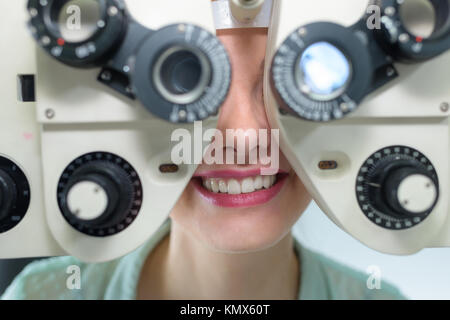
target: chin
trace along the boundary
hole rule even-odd
[[[215,251],[227,253],[245,253],[256,252],[270,248],[274,246],[290,232],[292,225],[278,221],[271,222],[270,220],[256,222],[251,219],[239,218],[232,221],[209,221],[201,226],[204,230],[200,230],[201,241]]]

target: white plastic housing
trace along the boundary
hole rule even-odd
[[[425,63],[411,65],[399,64],[395,65],[400,75],[397,79],[367,97],[356,111],[345,119],[328,123],[315,123],[302,120],[289,115],[280,115],[270,84],[270,70],[272,58],[283,41],[300,26],[319,21],[328,21],[350,26],[362,17],[368,5],[368,1],[354,0],[341,1],[327,0],[304,1],[292,0],[275,0],[273,6],[273,14],[269,37],[266,64],[265,93],[267,114],[272,127],[280,129],[281,148],[314,199],[331,220],[351,235],[371,248],[382,252],[394,254],[411,254],[426,247],[441,246],[450,246],[450,221],[448,208],[449,148],[449,137],[448,110],[442,110],[441,103],[450,102],[450,51]],[[358,171],[369,156],[378,150],[393,145],[403,145],[413,147],[426,155],[434,165],[439,176],[440,198],[433,212],[420,225],[404,230],[387,230],[373,223],[363,214],[357,202],[355,188]],[[325,171],[318,168],[318,162],[329,160],[338,161],[338,169]]]
[[[133,101],[114,92],[97,81],[98,69],[88,71],[69,67],[59,63],[37,48],[37,117],[42,126],[42,141],[45,196],[47,211],[47,218],[52,234],[66,252],[85,261],[105,261],[121,256],[133,250],[146,241],[163,223],[195,171],[197,165],[183,165],[177,173],[160,173],[159,165],[171,163],[171,148],[175,145],[170,141],[173,130],[183,127],[193,132],[193,125],[182,126],[169,123],[153,116],[137,101]],[[118,155],[128,161],[139,174],[143,189],[143,202],[139,215],[131,225],[123,231],[115,235],[102,238],[88,236],[77,231],[68,224],[61,214],[57,202],[57,184],[62,172],[69,163],[81,155],[97,151],[109,152]],[[133,0],[126,2],[129,12],[138,22],[152,29],[158,29],[172,23],[193,23],[215,34],[210,0],[187,1],[183,0]],[[217,118],[211,118],[203,122],[204,129],[215,128]],[[50,108],[55,115],[50,119],[46,115]]]
[[[35,45],[34,40],[29,35],[25,23],[27,16],[25,1],[0,1],[0,10],[2,16],[0,23],[3,44],[1,49],[0,96],[1,101],[0,108],[2,114],[0,118],[0,155],[11,160],[17,164],[25,174],[29,182],[31,191],[31,201],[28,211],[22,220],[17,226],[9,231],[0,234],[0,258],[36,257],[62,254],[63,251],[52,237],[46,221],[42,188],[43,184],[42,179],[40,141],[40,129],[36,119],[36,106],[34,102],[21,102],[18,97],[18,75],[32,75],[36,73],[36,69],[34,49]]]
[[[160,164],[171,164],[171,135],[174,129],[183,127],[193,133],[194,125],[174,125],[153,116],[139,103],[122,96],[96,81],[100,69],[84,70],[68,67],[51,58],[38,46],[25,27],[28,19],[25,0],[1,3],[3,39],[7,45],[2,47],[2,103],[3,115],[0,121],[0,153],[18,162],[29,178],[33,193],[31,207],[23,222],[9,232],[0,236],[0,257],[6,258],[32,256],[72,255],[86,262],[100,262],[114,259],[130,252],[145,242],[163,223],[195,171],[196,165],[181,165],[178,172],[162,174],[159,170]],[[128,161],[139,174],[143,189],[143,202],[139,215],[129,227],[115,235],[102,238],[88,236],[77,231],[68,224],[60,212],[57,202],[57,184],[63,171],[71,161],[84,154],[97,151],[114,153]],[[150,28],[158,29],[172,23],[193,23],[215,34],[210,0],[187,1],[183,0],[132,0],[126,2],[129,11],[136,20]],[[18,103],[16,96],[16,76],[21,73],[36,74],[36,103]],[[203,130],[216,127],[217,116],[203,121]]]

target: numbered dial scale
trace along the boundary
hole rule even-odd
[[[122,231],[130,225],[136,218],[142,205],[143,195],[142,184],[136,171],[126,160],[114,154],[101,152],[96,152],[84,155],[76,159],[66,168],[61,177],[58,186],[58,201],[59,207],[64,217],[69,224],[80,232],[93,236],[100,237],[110,236]]]
[[[437,174],[433,165],[427,157],[415,149],[404,146],[392,146],[380,150],[371,155],[364,163],[359,172],[356,184],[356,196],[360,207],[367,218],[381,227],[396,230],[407,229],[422,222],[433,210],[439,198],[439,184]]]
[[[5,232],[15,227],[24,217],[28,209],[30,202],[30,187],[27,178],[20,168],[12,161],[3,157],[0,157],[0,233]]]

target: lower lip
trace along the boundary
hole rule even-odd
[[[273,199],[281,190],[287,179],[288,175],[281,175],[273,186],[268,189],[264,189],[250,193],[233,195],[229,194],[219,193],[215,193],[208,190],[203,187],[201,179],[195,179],[192,181],[195,188],[206,201],[214,205],[219,207],[234,208],[238,208],[251,207],[261,205],[266,203]]]

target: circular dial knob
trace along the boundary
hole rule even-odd
[[[432,0],[420,1],[375,0],[373,4],[377,5],[381,10],[380,27],[375,30],[376,34],[381,45],[396,59],[409,62],[418,62],[430,59],[450,49],[450,25],[449,21],[450,7],[450,1],[436,1]]]
[[[131,83],[134,94],[151,113],[165,120],[176,123],[190,123],[208,118],[217,114],[228,94],[231,82],[231,66],[229,57],[225,48],[218,38],[213,34],[202,28],[191,24],[172,24],[155,31],[152,35],[143,40],[135,55],[134,71],[131,76]]]
[[[21,169],[12,161],[3,157],[0,157],[0,233],[8,231],[13,228],[22,220],[28,209],[30,202],[30,190],[28,181]]]
[[[17,191],[15,183],[7,172],[3,170],[0,170],[0,220],[8,217],[11,212],[16,201],[17,195]]]
[[[79,182],[72,186],[67,195],[67,203],[69,210],[81,220],[90,221],[94,220],[102,216],[107,211],[108,207],[111,203],[111,194],[101,185],[95,182],[86,180]],[[115,190],[115,195],[117,195],[117,189],[112,185],[111,185]]]
[[[369,157],[359,171],[356,187],[357,199],[362,210],[369,219],[382,227],[390,229],[405,229],[413,226],[421,222],[432,212],[439,198],[439,184],[437,174],[434,167],[429,160],[417,150],[402,146],[393,146],[378,151]]]
[[[392,172],[386,181],[385,186],[386,199],[388,204],[392,208],[397,212],[407,215],[414,215],[423,213],[431,209],[437,201],[438,193],[437,186],[430,175],[423,171],[413,167],[402,167]]]
[[[29,24],[31,33],[41,47],[54,58],[61,62],[74,67],[96,67],[108,61],[108,59],[115,51],[127,32],[127,17],[125,5],[122,0],[48,0],[44,1],[36,0],[29,0],[27,7],[30,17]]]
[[[137,173],[130,164],[118,156],[108,153],[97,152],[85,155],[74,160],[66,169],[60,179],[58,190],[58,201],[60,209],[64,217],[74,228],[83,233],[94,236],[110,236],[123,230],[132,223],[139,211],[142,203],[142,187]]]
[[[325,122],[343,118],[355,110],[367,94],[371,86],[371,82],[374,66],[372,57],[368,48],[353,30],[334,23],[322,22],[316,22],[301,27],[290,34],[280,46],[273,59],[270,78],[273,92],[282,111],[288,113],[305,120],[320,122]]]

